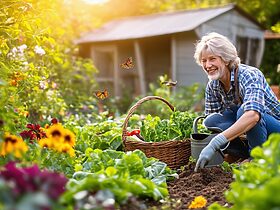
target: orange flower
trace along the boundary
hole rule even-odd
[[[11,78],[10,85],[14,86],[18,86],[18,82],[23,80],[25,76],[20,72],[13,72],[11,76]]]
[[[26,117],[30,116],[29,115],[29,112],[27,111],[21,111],[20,110],[19,115]]]
[[[17,86],[18,82],[17,84],[17,80],[12,79],[10,82],[10,85],[13,86]]]
[[[207,200],[202,196],[198,196],[194,198],[194,199],[188,207],[188,208],[192,209],[201,208],[205,207],[207,203]]]

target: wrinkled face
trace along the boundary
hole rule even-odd
[[[221,79],[226,76],[226,72],[228,71],[228,68],[226,64],[222,59],[220,56],[218,56],[206,51],[203,51],[202,53],[201,60],[201,64],[204,70],[208,76],[209,80],[217,80]]]

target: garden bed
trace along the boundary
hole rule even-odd
[[[176,210],[183,209],[185,210],[190,209],[188,207],[195,197],[199,196],[203,196],[207,201],[207,205],[203,208],[198,208],[201,210],[207,209],[208,206],[215,202],[217,202],[223,206],[230,206],[225,199],[224,192],[228,189],[230,184],[233,180],[232,173],[226,171],[219,166],[208,168],[200,169],[196,174],[194,171],[194,164],[189,164],[191,165],[185,167],[179,174],[179,179],[168,182],[168,188],[170,196],[170,199],[165,203],[156,202],[152,201],[146,201],[137,207],[132,204],[132,202],[127,206],[126,206],[121,209],[131,209],[129,210],[145,209],[145,208],[154,210],[159,209],[169,209]]]
[[[189,205],[194,198],[198,196],[203,196],[207,201],[207,206],[215,202],[217,202],[222,205],[228,205],[226,199],[225,201],[224,193],[229,187],[230,184],[233,180],[231,172],[227,172],[218,166],[210,168],[200,169],[196,174],[194,171],[194,164],[192,164],[185,168],[179,175],[180,178],[168,183],[168,187],[170,195],[170,197],[176,199],[176,200],[180,199],[181,203],[178,202],[177,206],[174,206],[174,203],[172,209],[188,209]]]

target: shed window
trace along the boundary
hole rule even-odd
[[[260,40],[255,38],[251,38],[247,37],[237,36],[237,47],[238,53],[242,63],[254,66],[258,65],[257,64],[257,56],[259,52]]]

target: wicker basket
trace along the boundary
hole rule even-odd
[[[127,127],[129,119],[137,108],[146,101],[153,100],[159,100],[163,102],[168,105],[171,110],[174,111],[174,107],[167,101],[165,99],[158,96],[146,96],[138,101],[137,103],[130,108],[124,122],[122,134],[122,140],[124,145],[125,151],[132,151],[138,149],[144,152],[147,157],[154,157],[166,163],[170,168],[175,169],[179,168],[179,167],[187,164],[191,155],[191,146],[190,139],[178,140],[170,140],[158,142],[149,142],[139,141],[127,140]]]

